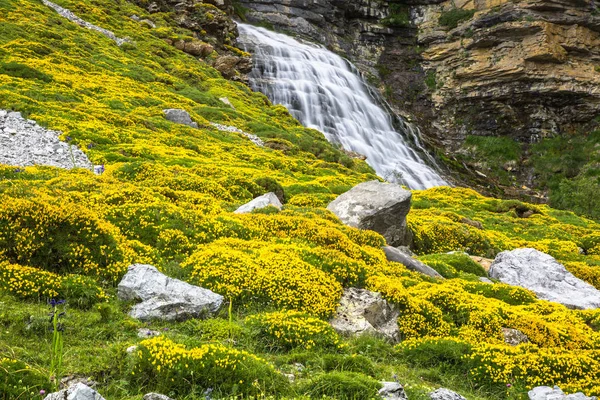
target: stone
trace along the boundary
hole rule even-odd
[[[412,193],[396,184],[384,183],[375,180],[360,184],[338,197],[328,205],[327,209],[331,211],[345,224],[356,228],[373,230],[381,234],[390,246],[410,245],[411,236],[406,224],[406,215],[409,213]]]
[[[231,102],[228,97],[222,97],[218,99],[224,104],[230,107],[235,110],[235,108]]]
[[[78,383],[68,388],[48,395],[47,395],[44,400],[106,400],[98,392],[82,383]]]
[[[566,395],[557,385],[552,388],[547,386],[540,386],[534,388],[528,392],[529,400],[597,400],[596,396],[589,397],[584,394],[579,392],[572,394]]]
[[[218,57],[214,62],[213,67],[219,71],[223,76],[224,78],[228,79],[232,79],[236,74],[236,67],[239,62],[241,58],[237,56],[231,55],[223,55]]]
[[[91,388],[95,388],[98,383],[90,378],[72,375],[70,375],[60,379],[60,388],[69,388],[78,384],[83,384]]]
[[[529,343],[529,338],[524,333],[517,329],[509,328],[504,328],[503,326],[502,331],[505,343],[509,344],[511,346],[516,346],[523,343]]]
[[[564,266],[556,261],[552,256],[531,248],[523,248],[510,251],[501,252],[496,257],[489,270],[489,276],[511,285],[520,286],[533,291],[541,299],[557,302],[574,309],[592,309],[600,307],[600,291],[593,286],[576,277],[566,270]]]
[[[330,323],[337,332],[344,335],[352,336],[356,336],[364,334],[373,334],[381,336],[392,342],[397,342],[399,339],[399,331],[397,323],[399,312],[383,298],[381,294],[363,289],[353,288],[345,289],[339,305],[333,318]]]
[[[387,400],[409,400],[404,390],[403,386],[396,382],[381,382],[382,386],[378,393],[381,398]]]
[[[486,272],[488,272],[494,260],[478,256],[469,256],[471,259],[482,266]]]
[[[234,213],[240,214],[245,213],[249,213],[255,210],[264,208],[270,206],[276,207],[277,209],[281,210],[282,204],[274,192],[270,192],[258,197],[236,209]]]
[[[174,400],[169,397],[165,395],[156,393],[149,393],[144,395],[142,400]]]
[[[187,111],[180,109],[165,109],[163,111],[166,119],[170,121],[175,123],[187,125],[194,128],[198,128],[198,124],[192,120],[190,115]]]
[[[126,350],[127,353],[129,354],[133,354],[138,348],[138,346],[136,345],[131,345],[133,346],[129,346]]]
[[[264,147],[265,145],[264,141],[257,136],[256,135],[245,132],[238,128],[234,126],[223,125],[218,123],[210,122],[211,126],[215,127],[219,131],[236,133],[240,134],[245,137],[249,139],[251,142],[260,147]]]
[[[494,282],[488,278],[486,277],[480,277],[477,279],[481,282],[490,284],[494,284]]]
[[[397,248],[389,246],[385,246],[382,248],[386,256],[387,260],[400,263],[407,267],[408,269],[428,276],[437,278],[444,279],[436,270],[432,268],[418,260],[406,254]]]
[[[144,321],[155,319],[168,320],[182,320],[209,316],[217,312],[223,304],[223,297],[209,290],[166,276],[150,265],[136,264],[130,266],[118,286],[118,298],[123,301],[132,301],[141,300],[141,303],[134,305],[129,315],[137,319]]]
[[[60,140],[61,132],[47,129],[40,126],[34,121],[23,118],[19,112],[10,112],[6,110],[0,110],[0,164],[22,167],[37,165],[44,165],[66,169],[81,168],[92,170],[93,165],[84,152],[76,146],[64,141]]]
[[[430,400],[467,400],[466,398],[459,394],[455,392],[445,388],[441,388],[429,393]]]
[[[58,14],[67,19],[82,27],[99,32],[103,35],[112,40],[119,46],[127,42],[130,42],[130,40],[117,37],[112,31],[100,27],[90,23],[82,19],[69,10],[62,7],[48,0],[42,0],[43,4],[49,7],[54,9]]]

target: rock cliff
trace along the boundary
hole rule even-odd
[[[247,10],[246,17],[252,22],[260,21],[320,42],[353,60],[360,69],[378,79],[381,88],[399,111],[417,121],[430,145],[438,149],[447,162],[468,175],[462,175],[477,187],[477,178],[487,186],[502,187],[508,195],[522,194],[522,185],[536,187],[536,174],[530,162],[531,145],[550,137],[571,135],[593,127],[600,108],[600,14],[594,0],[527,0],[523,1],[491,0],[409,0],[405,2],[366,0],[355,2],[336,0],[241,0]],[[494,155],[489,142],[494,137],[503,139],[495,146],[506,147],[498,157]]]

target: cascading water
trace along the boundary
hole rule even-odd
[[[354,151],[367,157],[366,161],[380,176],[392,181],[400,182],[412,189],[423,189],[447,184],[441,176],[423,161],[417,152],[408,145],[407,139],[394,129],[391,115],[383,108],[377,104],[368,87],[354,66],[342,58],[322,47],[307,43],[302,43],[288,36],[245,24],[238,24],[240,35],[239,40],[246,50],[254,53],[254,67],[249,77],[253,88],[267,95],[273,103],[284,105],[305,126],[321,130],[330,142],[341,144],[344,149]],[[401,130],[404,135],[413,135],[414,146],[420,149],[418,138],[406,123]]]

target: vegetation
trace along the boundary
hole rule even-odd
[[[395,27],[405,27],[410,25],[410,10],[409,6],[403,4],[395,3],[391,3],[389,7],[389,16],[385,18],[381,21],[384,25]]]
[[[455,7],[447,11],[442,12],[439,18],[439,24],[449,29],[453,29],[457,27],[459,23],[471,19],[476,12],[476,10],[466,10]]]
[[[414,236],[414,252],[451,279],[440,281],[421,276],[387,260],[381,248],[385,240],[377,233],[346,227],[324,207],[334,198],[360,182],[377,178],[364,162],[351,159],[326,141],[319,132],[301,127],[285,110],[239,83],[227,81],[206,63],[178,51],[162,40],[167,37],[190,38],[193,33],[170,25],[170,14],[151,14],[157,29],[142,29],[129,15],[147,16],[145,11],[127,2],[111,0],[63,0],[59,2],[83,18],[131,39],[132,45],[121,47],[99,34],[70,23],[36,0],[2,0],[0,40],[0,108],[17,110],[44,125],[63,132],[97,164],[105,164],[104,174],[39,166],[23,168],[0,167],[0,399],[41,399],[61,376],[91,377],[107,400],[137,400],[153,389],[178,399],[212,398],[368,398],[376,396],[380,381],[398,379],[415,399],[440,386],[447,386],[474,400],[521,398],[531,386],[542,384],[599,395],[599,311],[579,311],[536,299],[530,291],[501,284],[489,285],[476,280],[486,272],[463,253],[491,257],[503,250],[526,246],[545,251],[559,259],[575,274],[597,286],[600,281],[600,224],[573,213],[525,203],[488,198],[466,189],[444,188],[416,191],[407,223]],[[143,323],[126,315],[130,305],[116,300],[116,286],[130,263],[151,263],[171,276],[204,286],[225,296],[231,307],[209,320]],[[397,347],[377,337],[348,338],[337,335],[328,323],[346,286],[377,290],[399,308],[402,341]],[[64,299],[69,310],[61,319],[61,367],[52,366],[54,331],[48,321],[48,300]],[[244,215],[232,213],[238,206],[268,191],[274,191],[285,204],[282,210],[270,209]],[[209,122],[232,125],[285,147],[258,147],[240,135],[213,129]],[[196,129],[166,121],[162,109],[185,108],[200,127]],[[503,327],[520,329],[532,343],[513,348],[503,343]],[[140,327],[161,332],[158,337],[138,337]],[[218,101],[226,95],[236,109]],[[294,383],[282,374],[294,374]]]

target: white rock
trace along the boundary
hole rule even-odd
[[[150,265],[136,264],[129,267],[128,271],[118,286],[118,298],[124,301],[141,300],[143,301],[133,307],[129,315],[143,321],[154,319],[171,320],[182,320],[207,316],[218,311],[223,302],[223,297],[209,290],[166,276]]]
[[[0,131],[4,133],[0,135],[0,164],[23,167],[37,165],[45,165],[67,169],[78,168],[92,169],[92,164],[86,155],[78,147],[64,142],[59,139],[61,132],[46,129],[38,125],[33,121],[24,119],[19,112],[10,112],[6,110],[2,110],[0,121]]]
[[[590,397],[585,396],[583,393],[579,392],[572,394],[566,395],[557,385],[553,388],[546,386],[540,386],[534,388],[528,392],[529,399],[532,400],[597,400],[597,397],[594,396]]]
[[[61,391],[49,394],[45,398],[45,400],[105,400],[98,392],[82,383],[77,383],[77,384]]]
[[[170,121],[175,123],[187,125],[194,128],[198,128],[198,124],[192,120],[190,115],[187,111],[180,109],[166,109],[162,111],[165,115],[165,118]]]
[[[379,395],[382,399],[389,400],[409,400],[404,390],[403,386],[396,382],[381,382],[383,386],[379,391]]]
[[[399,331],[397,323],[399,312],[392,307],[379,293],[357,288],[349,288],[345,289],[334,317],[330,322],[333,328],[340,334],[357,336],[368,333],[380,335],[393,342],[399,341]]]
[[[169,397],[168,396],[156,393],[149,393],[144,395],[143,400],[174,400]]]
[[[277,196],[272,191],[261,196],[256,198],[249,202],[239,207],[235,212],[239,214],[244,213],[249,213],[257,209],[261,209],[266,207],[271,206],[281,209],[282,205],[280,201]]]
[[[347,192],[339,196],[326,207],[331,211],[345,224],[356,228],[373,230],[384,236],[389,246],[398,246],[410,244],[411,235],[406,226],[406,216],[410,209],[412,193],[396,184],[382,183],[376,180],[359,184]]]
[[[147,338],[157,336],[159,336],[161,333],[157,331],[148,329],[146,328],[141,328],[139,329],[138,330],[138,337],[141,338]]]
[[[256,145],[260,147],[264,147],[264,142],[257,136],[253,134],[245,132],[237,127],[219,124],[212,122],[210,124],[218,130],[220,131],[227,132],[238,133],[247,138]]]
[[[432,268],[420,261],[412,257],[400,250],[396,248],[389,246],[384,246],[383,250],[386,256],[387,260],[400,263],[405,266],[409,269],[413,271],[418,272],[425,275],[436,278],[444,279],[436,270]]]
[[[600,307],[600,291],[593,286],[576,277],[569,272],[551,256],[534,249],[526,248],[502,252],[496,257],[490,268],[489,276],[511,285],[520,286],[532,290],[541,299],[557,302],[571,308],[580,309],[591,309]]]
[[[429,397],[433,400],[467,400],[466,398],[457,393],[445,388],[441,388],[429,393]]]

